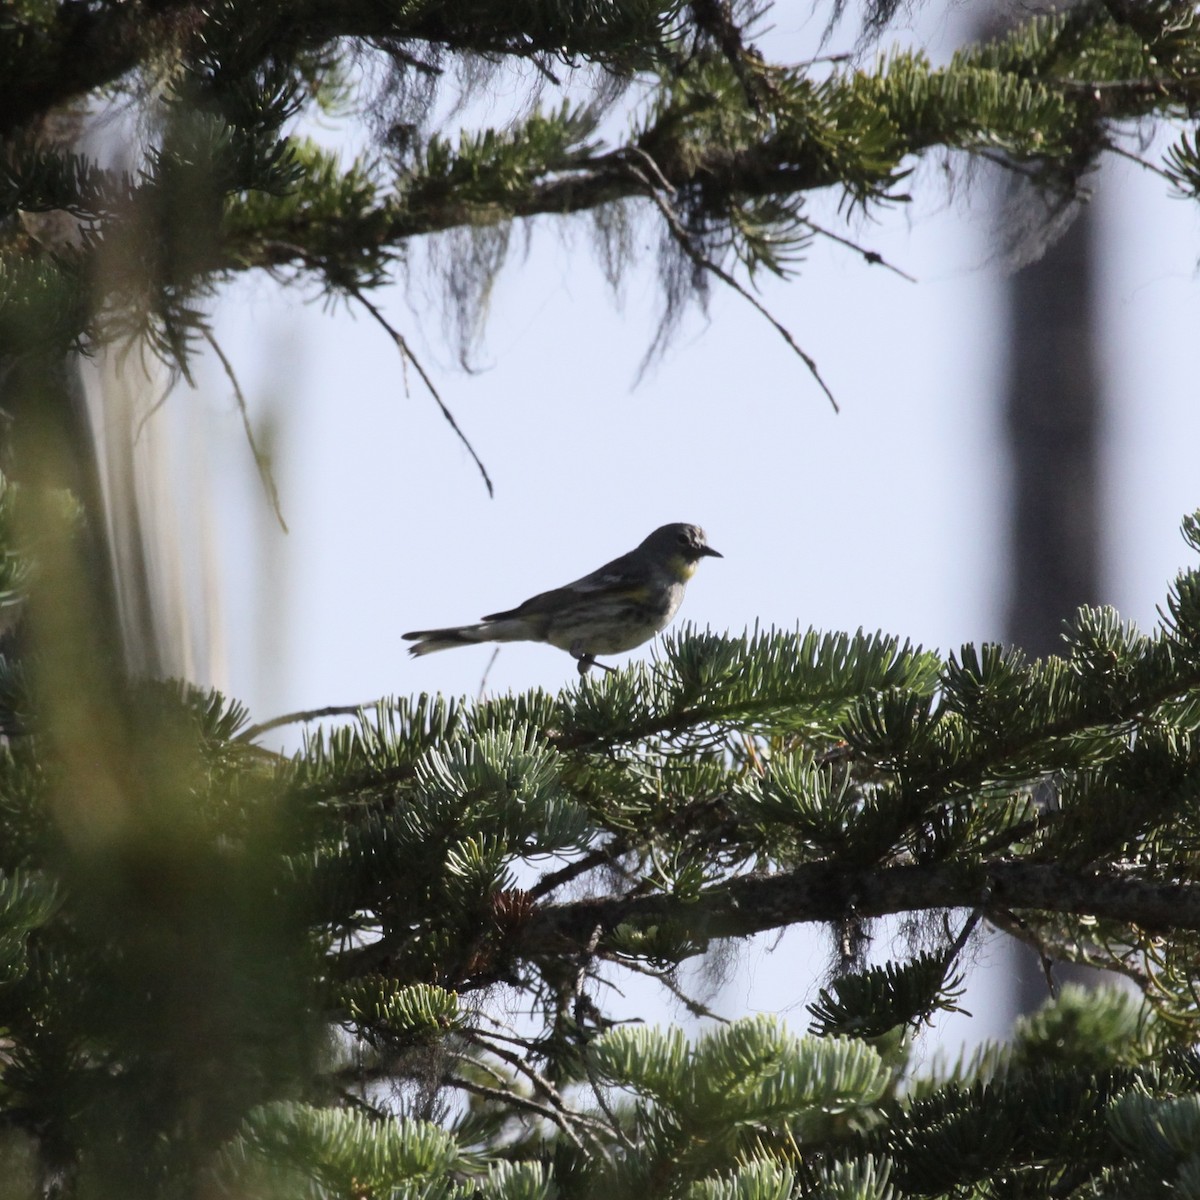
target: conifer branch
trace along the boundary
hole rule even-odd
[[[970,908],[988,914],[1029,910],[1103,919],[1151,932],[1170,929],[1200,931],[1200,885],[1188,882],[1163,883],[1110,873],[1086,872],[1055,863],[1008,862],[985,864],[946,864],[862,868],[827,862],[810,863],[787,872],[765,876],[740,876],[708,889],[693,901],[659,893],[585,899],[536,909],[520,932],[505,943],[512,960],[585,953],[594,945],[603,953],[604,939],[622,926],[632,929],[669,928],[686,933],[697,948],[714,939],[742,938],[802,923],[839,921],[852,911],[857,919],[933,909]],[[407,937],[390,937],[337,955],[337,974],[351,978],[380,968]]]
[[[1033,910],[1109,920],[1151,932],[1173,929],[1200,930],[1200,884],[1185,882],[1162,883],[1113,873],[1089,873],[1054,863],[1006,862],[978,865],[940,864],[863,869],[825,862],[804,865],[789,872],[762,877],[742,876],[708,890],[692,903],[659,894],[578,901],[539,909],[528,925],[523,951],[534,955],[564,943],[586,945],[598,924],[609,933],[621,925],[647,927],[668,923],[688,929],[695,939],[744,937],[797,923],[836,921],[852,909],[857,917],[879,917],[899,912],[952,908],[978,908],[981,912]]]

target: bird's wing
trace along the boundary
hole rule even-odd
[[[573,601],[585,596],[594,599],[609,593],[616,597],[640,591],[641,584],[632,577],[643,573],[630,571],[626,561],[630,556],[625,555],[603,566],[597,570],[566,585],[531,597],[512,610],[490,614],[483,617],[486,622],[560,612]]]

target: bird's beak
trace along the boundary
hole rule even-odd
[[[698,551],[701,556],[708,556],[720,558],[723,558],[723,554],[706,545],[698,548]]]

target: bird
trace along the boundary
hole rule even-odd
[[[724,557],[709,545],[704,531],[694,524],[672,523],[657,528],[634,549],[567,585],[536,595],[514,608],[484,616],[480,623],[404,633],[402,639],[415,642],[409,652],[416,657],[459,646],[490,642],[529,641],[546,643],[568,652],[575,660],[581,677],[593,666],[609,672],[616,669],[598,661],[596,656],[623,653],[643,644],[667,626],[680,607],[686,586],[702,557]]]

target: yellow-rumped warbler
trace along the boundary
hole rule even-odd
[[[479,624],[403,633],[404,639],[417,642],[410,650],[414,657],[458,646],[486,642],[531,641],[548,643],[573,655],[582,676],[593,665],[612,671],[594,657],[628,651],[650,639],[671,621],[682,601],[686,585],[702,556],[723,557],[707,545],[704,531],[695,525],[674,523],[657,528],[637,548],[566,586],[536,595],[514,609],[485,616]]]

